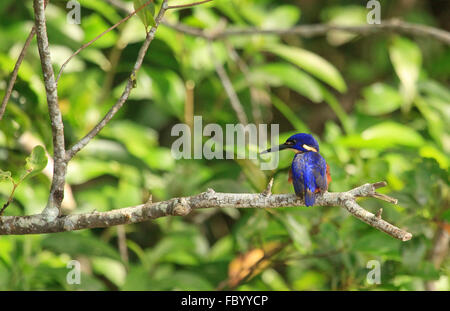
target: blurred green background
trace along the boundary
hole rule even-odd
[[[442,248],[448,249],[450,222],[448,169],[450,150],[449,122],[450,118],[450,48],[432,38],[380,33],[363,37],[335,31],[323,36],[306,39],[293,35],[235,36],[213,42],[216,57],[226,70],[251,123],[280,124],[280,141],[295,132],[310,132],[319,140],[322,154],[330,165],[333,179],[329,191],[344,191],[365,183],[386,180],[389,187],[380,190],[400,200],[397,206],[373,199],[360,200],[361,205],[373,213],[383,207],[383,217],[392,223],[413,233],[412,241],[401,242],[365,224],[338,207],[290,208],[267,210],[212,209],[196,211],[185,217],[169,217],[134,225],[56,234],[0,237],[0,290],[202,290],[225,289],[250,290],[397,290],[450,289],[450,262]],[[173,141],[170,132],[175,123],[190,123],[189,108],[203,117],[203,123],[234,124],[238,121],[216,72],[206,40],[181,33],[162,24],[137,76],[137,85],[124,107],[96,138],[69,163],[67,178],[74,200],[66,192],[65,213],[78,213],[109,210],[142,203],[152,194],[154,201],[197,194],[209,188],[224,192],[260,192],[274,175],[274,193],[293,193],[286,176],[293,153],[282,153],[278,170],[260,171],[257,160],[174,160],[169,150]],[[136,16],[82,52],[69,63],[58,85],[59,100],[65,124],[66,145],[71,146],[97,123],[121,94],[145,35],[144,27]],[[288,28],[299,24],[328,23],[366,24],[366,1],[296,0],[216,0],[212,3],[185,10],[172,10],[166,13],[166,21],[208,29],[236,27]],[[32,142],[40,143],[52,154],[51,132],[37,46],[34,38],[20,71],[18,80],[0,127],[0,169],[18,175],[31,151]],[[81,0],[81,25],[66,24],[66,1],[51,1],[46,10],[51,51],[55,70],[77,49],[127,14],[103,0]],[[32,1],[1,0],[0,8],[0,94],[3,98],[9,76],[33,23]],[[449,30],[450,3],[446,1],[381,1],[381,19],[398,17],[406,21]],[[26,215],[41,212],[46,203],[50,185],[49,177],[41,173],[27,179],[18,188],[6,215]],[[82,266],[81,285],[71,285],[66,283],[67,261],[78,260]],[[381,284],[368,284],[366,263],[377,259],[381,265]],[[0,204],[6,202],[11,191],[11,183],[3,180],[0,184]],[[132,2],[116,0],[131,10]],[[170,4],[191,2],[170,0]]]

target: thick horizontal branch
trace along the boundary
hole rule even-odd
[[[0,218],[0,234],[33,234],[50,233],[95,228],[108,227],[118,225],[142,222],[148,220],[166,216],[185,216],[195,209],[214,208],[275,208],[304,206],[304,202],[294,194],[270,194],[270,190],[262,194],[238,193],[217,193],[210,189],[206,192],[194,196],[170,199],[166,201],[154,203],[150,202],[141,205],[103,212],[62,216],[49,223],[41,215],[21,216],[4,216]],[[375,197],[376,184],[366,184],[346,192],[327,192],[317,198],[315,206],[340,206],[344,208],[350,213],[373,227],[403,241],[412,239],[412,234],[401,229],[387,222],[380,217],[365,210],[356,203],[356,197]]]
[[[289,28],[278,29],[274,28],[270,29],[265,29],[254,27],[241,27],[212,30],[206,30],[181,24],[173,24],[166,21],[163,24],[180,32],[210,40],[222,39],[229,36],[266,34],[267,35],[285,35],[292,34],[307,38],[324,35],[331,31],[336,30],[345,31],[362,35],[367,35],[382,32],[393,32],[418,36],[430,37],[450,45],[450,33],[444,30],[429,26],[409,23],[396,19],[383,21],[379,24],[369,24],[353,26],[347,25],[319,24],[305,25],[301,25]]]

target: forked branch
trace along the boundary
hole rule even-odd
[[[214,208],[272,208],[304,206],[304,202],[294,194],[270,194],[270,186],[263,194],[245,193],[218,193],[210,189],[200,194],[188,197],[175,198],[165,201],[152,203],[151,200],[144,204],[105,212],[97,212],[62,216],[51,222],[46,222],[41,215],[21,216],[4,216],[0,218],[0,234],[37,234],[79,230],[83,229],[108,227],[126,224],[136,223],[167,216],[185,216],[195,209]],[[376,197],[376,191],[378,184],[366,184],[346,192],[327,192],[317,198],[315,206],[341,206],[354,216],[375,228],[403,241],[407,241],[412,238],[412,234],[391,224],[379,217],[363,209],[355,200],[359,197]],[[391,197],[391,201],[396,200]]]

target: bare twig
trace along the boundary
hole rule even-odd
[[[24,44],[17,60],[9,81],[7,87],[0,109],[0,120],[2,119],[6,109],[7,104],[11,95],[14,85],[17,79],[19,69],[21,65],[26,54],[26,52],[30,44],[36,33],[36,27],[34,24]],[[48,5],[48,0],[45,0],[44,8]]]
[[[208,40],[217,40],[228,36],[247,35],[296,35],[307,38],[319,36],[326,34],[330,31],[336,30],[345,31],[362,35],[367,35],[382,32],[394,32],[418,36],[431,37],[444,43],[450,44],[450,33],[444,30],[424,25],[413,24],[396,19],[386,20],[377,25],[361,25],[355,26],[327,24],[320,24],[302,25],[290,28],[276,29],[263,29],[254,27],[238,28],[230,28],[219,31],[210,31],[181,24],[172,24],[165,21],[163,24],[180,32],[195,36],[204,38]]]
[[[433,243],[432,248],[428,256],[428,260],[434,265],[435,269],[440,269],[442,263],[447,256],[448,250],[449,250],[450,236],[449,232],[443,227],[438,227],[435,235]],[[425,288],[430,291],[432,290],[436,290],[436,280],[428,280],[425,284]]]
[[[57,84],[66,66],[70,61],[71,59],[77,55],[83,50],[91,45],[99,39],[129,19],[135,14],[153,2],[153,0],[149,0],[143,5],[118,22],[97,36],[88,42],[84,44],[65,61],[62,65],[60,69],[56,79]]]
[[[381,219],[382,214],[383,210],[381,207],[377,212],[376,215],[377,218]]]
[[[294,206],[304,206],[304,202],[294,194],[274,194],[267,196],[261,194],[239,193],[217,193],[210,189],[206,192],[188,197],[174,198],[166,201],[151,203],[104,212],[62,216],[50,222],[44,220],[42,215],[20,216],[4,216],[0,218],[0,234],[36,234],[69,231],[93,228],[108,227],[118,225],[142,222],[148,220],[171,215],[184,216],[190,213],[193,209],[214,208],[274,208]],[[327,192],[317,198],[315,206],[341,206],[353,215],[375,228],[403,241],[407,241],[412,238],[412,234],[393,225],[360,207],[356,202],[356,197],[372,197],[375,190],[374,184],[366,184],[346,192],[339,192],[333,193]]]
[[[432,247],[429,251],[427,258],[434,266],[438,271],[441,267],[442,263],[446,260],[450,245],[450,224],[445,221],[437,220],[436,222],[437,226],[434,237]],[[431,291],[437,290],[437,286],[438,280],[427,280],[425,283],[425,289]],[[443,213],[449,210],[449,204],[448,197],[443,202],[441,211],[438,212],[438,219],[440,219]]]
[[[85,136],[68,150],[66,156],[66,161],[68,162],[78,152],[83,148],[99,133],[121,108],[128,98],[133,88],[134,80],[138,71],[142,65],[144,58],[149,47],[155,36],[156,31],[167,9],[167,0],[164,0],[162,4],[161,8],[155,20],[155,24],[147,34],[146,38],[139,52],[136,62],[128,80],[125,88],[122,94],[118,100],[99,123]]]
[[[184,122],[188,125],[191,130],[193,129],[194,109],[194,94],[195,82],[191,80],[187,80],[185,84],[186,94],[184,114]]]
[[[5,94],[3,98],[2,103],[0,109],[0,120],[2,119],[6,109],[7,104],[11,95],[15,83],[17,78],[19,69],[25,56],[27,50],[36,32],[35,31],[35,26],[33,26],[27,38],[23,47],[17,60],[9,81],[7,87]]]
[[[235,112],[240,123],[244,125],[248,125],[248,120],[244,110],[235,91],[231,82],[227,74],[225,69],[220,61],[216,58],[211,42],[209,46],[211,56],[214,62],[216,71],[225,90],[230,101],[232,107]]]
[[[121,225],[117,226],[117,235],[118,241],[117,239],[119,251],[121,258],[124,262],[128,264],[129,260],[127,245],[126,240],[127,240],[126,235],[126,233],[124,225]]]
[[[62,65],[57,76],[56,80],[57,84],[66,66],[70,61],[74,57],[80,53],[83,50],[91,45],[99,39],[125,22],[137,13],[154,1],[150,0],[144,4],[140,7],[134,11],[130,13],[124,18],[100,34],[88,42],[84,44],[65,61]],[[203,1],[189,4],[182,5],[168,6],[165,10],[171,9],[186,8],[212,1],[212,0]],[[127,11],[125,7],[115,2],[109,2],[117,6],[122,10]],[[0,117],[1,120],[1,114]]]
[[[362,35],[366,35],[384,32],[393,32],[416,36],[429,37],[433,38],[446,44],[450,44],[450,32],[445,30],[425,25],[409,23],[398,19],[391,19],[380,22],[380,24],[368,25],[370,24],[357,25],[315,24],[305,25],[301,25],[289,28],[271,29],[263,29],[255,27],[251,27],[229,28],[221,30],[207,30],[181,24],[173,24],[164,20],[162,24],[183,33],[203,38],[209,40],[218,40],[229,36],[246,35],[297,35],[306,38],[321,36],[326,34],[331,31],[336,30],[345,31]],[[123,11],[127,11],[125,7],[120,4],[118,0],[107,0],[113,5],[117,7]]]
[[[15,190],[16,190],[19,184],[13,181],[12,186],[13,184],[13,187],[9,197],[8,198],[7,202],[5,203],[4,204],[0,210],[0,216],[4,214],[3,213],[10,204],[12,201],[14,197]]]
[[[182,5],[178,5],[168,6],[168,9],[174,9],[189,8],[198,5],[213,1],[214,0],[203,0],[205,1],[201,1],[187,4]]]
[[[257,96],[258,92],[256,88],[252,85],[250,77],[250,73],[249,69],[247,65],[239,55],[232,45],[227,42],[225,42],[231,58],[237,65],[239,69],[242,73],[249,87],[250,93],[250,99],[251,103],[254,122],[258,124],[262,123],[261,102],[261,96]]]
[[[53,218],[59,215],[61,205],[64,195],[64,189],[66,169],[65,154],[64,127],[61,113],[58,102],[57,88],[50,55],[48,38],[47,34],[45,12],[45,0],[34,0],[33,4],[35,17],[35,22],[37,41],[45,85],[48,106],[51,123],[53,139],[54,161],[54,167],[52,183],[48,202],[43,214],[48,217]]]
[[[272,194],[272,190],[274,178],[272,177],[269,182],[266,188],[262,193],[262,195],[267,196],[273,195]]]

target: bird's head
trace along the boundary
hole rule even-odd
[[[293,135],[286,140],[286,142],[276,147],[270,148],[267,150],[260,153],[263,154],[270,152],[279,151],[285,149],[293,149],[296,153],[311,152],[319,152],[319,146],[317,141],[312,135],[304,133],[300,133]]]

